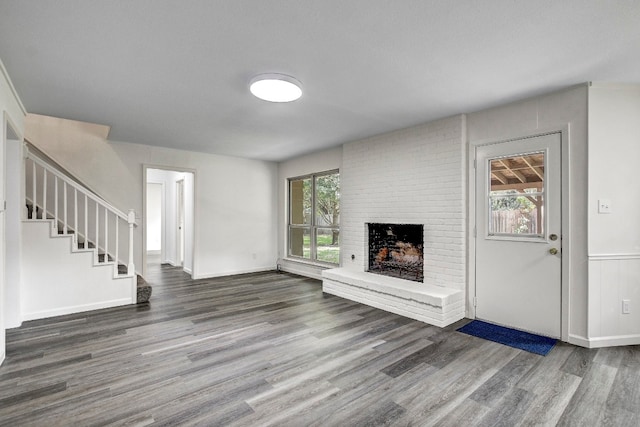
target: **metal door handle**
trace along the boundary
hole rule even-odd
[[[558,254],[558,249],[556,248],[552,248],[548,250],[551,255],[555,255]]]
[[[553,241],[557,240],[558,238],[559,237],[555,234],[551,234],[549,237],[550,240]]]

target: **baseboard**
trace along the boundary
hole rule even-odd
[[[148,250],[147,253],[147,255],[151,255],[155,256],[157,255],[161,255],[161,250]]]
[[[311,263],[288,259],[278,259],[278,269],[281,271],[315,279],[322,280],[322,271],[336,267],[326,267]]]
[[[252,269],[229,271],[226,271],[214,273],[209,273],[194,275],[192,273],[192,279],[195,280],[206,279],[210,278],[223,277],[237,275],[255,273],[272,271],[276,271],[274,267],[264,267],[260,268]]]
[[[0,366],[2,365],[6,357],[6,352],[5,354],[4,348],[1,354],[0,352]]]
[[[90,304],[64,307],[53,310],[49,310],[37,312],[27,313],[23,314],[22,319],[24,321],[34,320],[58,316],[95,310],[120,306],[128,305],[132,304],[131,298],[125,298],[123,299],[113,300]]]
[[[191,269],[187,267],[183,267],[183,271],[184,271],[189,274],[191,275],[193,274],[192,269]]]
[[[611,347],[617,346],[640,345],[640,335],[624,335],[620,336],[600,337],[589,339],[589,348]]]
[[[572,335],[570,334],[568,338],[567,342],[571,344],[587,348],[590,348],[590,343],[588,338],[581,336],[576,335]]]

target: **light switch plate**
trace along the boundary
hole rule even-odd
[[[599,200],[598,201],[598,213],[603,214],[607,214],[612,213],[612,209],[611,200],[607,199],[601,199]]]

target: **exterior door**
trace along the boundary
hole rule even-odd
[[[476,318],[497,324],[556,338],[561,335],[561,133],[554,133],[540,136],[476,147]]]

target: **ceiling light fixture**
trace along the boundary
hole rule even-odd
[[[301,84],[298,80],[288,75],[273,73],[256,75],[250,82],[250,90],[253,95],[263,100],[281,103],[294,101],[301,97],[302,93]]]

